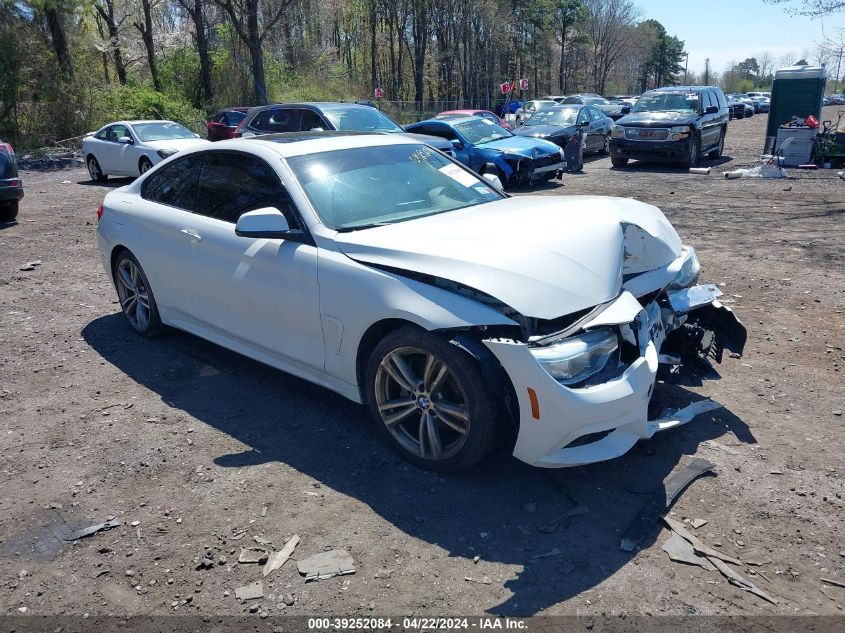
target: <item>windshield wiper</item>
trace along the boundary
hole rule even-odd
[[[380,221],[371,223],[356,225],[337,228],[337,232],[348,232],[390,225],[396,222]]]

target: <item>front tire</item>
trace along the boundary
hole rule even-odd
[[[700,158],[700,145],[697,137],[693,136],[689,144],[689,154],[687,158],[686,164],[687,168],[694,168],[698,166]]]
[[[139,169],[140,175],[145,174],[153,166],[150,160],[146,157],[142,157],[139,162]]]
[[[404,458],[424,468],[441,472],[458,472],[472,467],[487,455],[494,446],[498,412],[495,399],[474,361],[464,352],[440,336],[414,326],[406,326],[387,335],[373,350],[366,372],[367,397],[371,413],[380,431]]]
[[[624,167],[628,165],[629,159],[627,158],[611,157],[611,163],[613,167]]]
[[[603,147],[597,152],[601,155],[608,155],[610,151],[609,144],[610,140],[610,136],[611,135],[607,134],[604,136]]]
[[[0,203],[0,221],[6,222],[10,222],[16,219],[19,209],[19,201],[10,201],[12,202]]]
[[[148,280],[139,262],[131,252],[123,251],[116,259],[113,274],[122,310],[130,326],[139,334],[143,336],[152,336],[158,333],[162,328],[162,324],[153,293]]]

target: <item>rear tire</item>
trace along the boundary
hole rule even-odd
[[[628,165],[629,159],[625,158],[615,157],[611,157],[611,163],[613,167],[624,167]]]
[[[130,326],[139,334],[146,337],[153,336],[161,331],[162,324],[156,302],[148,280],[139,262],[131,252],[124,250],[117,258],[114,265],[113,274],[122,310]]]
[[[13,221],[17,217],[19,209],[19,201],[10,201],[12,202],[0,203],[0,221],[7,222]]]
[[[456,472],[472,468],[493,449],[497,436],[498,410],[496,400],[472,358],[442,337],[415,326],[406,326],[392,332],[377,344],[371,355],[366,372],[366,383],[368,406],[379,430],[402,457],[424,468],[441,472]]]
[[[102,170],[97,160],[93,155],[89,155],[86,162],[87,164],[89,175],[92,181],[97,182],[103,182],[107,180],[107,175],[103,174]]]
[[[601,155],[608,155],[610,151],[609,145],[610,139],[610,135],[608,134],[604,136],[603,147],[597,152]]]
[[[722,155],[724,151],[725,136],[726,132],[726,127],[721,128],[719,144],[717,148],[709,153],[707,157],[711,160],[715,160],[719,159]]]

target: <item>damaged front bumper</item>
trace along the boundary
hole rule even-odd
[[[685,364],[704,363],[708,357],[720,362],[724,348],[741,355],[747,333],[731,309],[717,301],[721,293],[714,285],[703,285],[661,294],[644,305],[627,290],[581,327],[582,331],[598,327],[615,327],[624,350],[615,361],[617,367],[601,373],[605,381],[588,380],[579,385],[569,386],[559,383],[535,358],[530,345],[508,339],[488,339],[483,342],[496,357],[510,378],[518,401],[519,427],[514,456],[534,466],[553,468],[573,466],[607,460],[624,454],[640,439],[650,438],[654,433],[687,423],[696,415],[719,406],[708,400],[697,402],[664,418],[649,420],[648,411],[660,363]]]

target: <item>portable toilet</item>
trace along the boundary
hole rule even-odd
[[[776,71],[774,78],[766,133],[765,152],[770,154],[776,141],[778,127],[790,121],[794,115],[802,119],[812,114],[820,120],[826,81],[826,68],[818,66],[801,65],[784,68]]]

